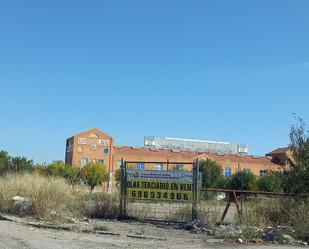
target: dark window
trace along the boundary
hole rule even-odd
[[[261,177],[267,174],[267,170],[260,170],[260,175]]]
[[[137,162],[139,163],[136,164],[136,168],[140,170],[144,170],[145,166],[144,163]]]
[[[183,170],[183,164],[176,164],[176,170]]]
[[[155,170],[163,170],[163,164],[161,163],[156,163],[155,166]]]
[[[227,177],[230,177],[231,175],[231,168],[229,167],[225,167],[224,171],[224,175]]]

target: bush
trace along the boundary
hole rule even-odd
[[[52,210],[61,214],[69,210],[74,200],[72,188],[63,180],[59,178],[46,177],[35,174],[25,173],[27,174],[9,174],[0,178],[0,211],[8,211],[10,203],[13,197],[18,195],[27,198],[31,201],[31,214],[35,215],[41,218],[48,218]]]
[[[95,186],[102,184],[104,182],[108,181],[109,177],[109,175],[105,167],[106,166],[101,166],[100,164],[96,163],[88,163],[84,168],[82,171],[82,175],[83,179],[88,186],[89,186],[91,190],[93,190]]]
[[[122,170],[118,169],[115,171],[115,177],[114,177],[116,184],[116,186],[119,186],[120,182],[121,178],[120,180],[121,175],[121,171]],[[136,169],[136,166],[132,164],[129,164],[126,166],[127,170],[132,170]]]
[[[257,186],[256,185],[256,179],[255,175],[251,172],[247,170],[243,170],[234,174],[231,178],[229,182],[229,187],[230,189],[241,190],[256,190]]]
[[[72,166],[66,164],[61,161],[55,161],[47,167],[46,170],[42,170],[41,168],[36,169],[40,172],[47,175],[60,177],[65,178],[68,182],[68,183],[72,185],[76,184],[80,181],[81,177],[81,172],[80,168]]]
[[[224,181],[225,179],[223,175],[223,170],[221,166],[216,162],[212,160],[208,159],[204,160],[206,161],[201,161],[200,164],[200,171],[202,174],[202,187],[205,188],[222,188],[224,185]]]
[[[280,174],[270,173],[271,174],[267,174],[257,179],[257,184],[258,190],[262,191],[271,192],[282,192],[282,177]]]

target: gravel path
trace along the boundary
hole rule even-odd
[[[150,248],[172,248],[182,249],[193,248],[215,248],[219,249],[224,248],[239,248],[244,249],[248,248],[267,249],[272,249],[285,248],[282,246],[246,246],[234,244],[208,243],[206,237],[202,235],[198,236],[188,233],[180,237],[179,230],[169,229],[166,230],[166,236],[157,236],[152,238],[148,236],[148,238],[128,237],[127,234],[121,234],[120,236],[85,233],[77,232],[35,228],[17,223],[8,221],[0,221],[0,249],[53,249],[57,248],[64,249],[73,249],[78,248],[83,249],[87,248],[92,249],[101,248],[99,249],[126,248]],[[301,248],[299,247],[291,247],[284,247],[287,248]]]

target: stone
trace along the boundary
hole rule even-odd
[[[184,229],[189,230],[197,230],[198,228],[197,224],[200,223],[196,220],[192,220],[194,221],[191,221],[187,223],[186,222],[183,226]]]
[[[244,242],[242,238],[239,238],[237,239],[238,243],[243,243]]]
[[[285,243],[295,243],[296,241],[293,237],[287,234],[281,233],[283,234],[279,234],[276,239],[278,241]]]
[[[270,228],[266,229],[263,234],[263,239],[269,241],[278,241],[288,243],[294,243],[297,241],[292,237],[295,233],[296,232],[292,229],[288,227],[284,226],[276,226],[278,227]]]
[[[9,212],[16,215],[20,216],[24,216],[30,212],[31,202],[27,198],[19,196],[16,196],[12,198],[9,209]]]

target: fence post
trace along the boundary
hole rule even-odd
[[[199,177],[199,163],[198,159],[196,159],[193,166],[192,189],[192,220],[196,220],[198,215],[197,214],[197,209],[198,195]]]
[[[127,183],[127,175],[126,166],[123,158],[121,159],[120,172],[120,217],[121,219],[125,219],[127,216],[126,205],[126,201]]]

